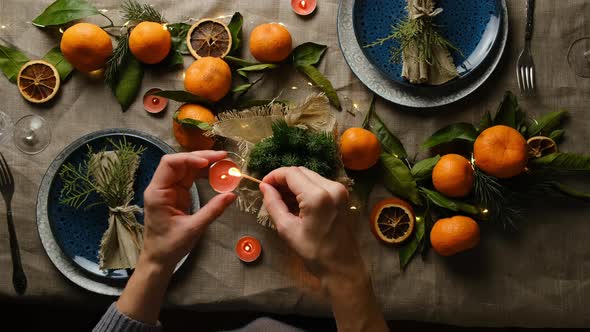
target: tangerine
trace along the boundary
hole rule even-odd
[[[77,23],[64,31],[60,44],[60,48],[62,53],[68,62],[76,69],[83,72],[89,72],[103,68],[113,52],[112,42],[108,34],[97,25],[88,23]]]
[[[379,141],[373,133],[363,128],[350,128],[342,133],[340,141],[340,150],[342,158],[342,161],[345,167],[352,170],[364,170],[369,168],[376,164],[380,157],[381,151],[381,146]]]
[[[443,256],[450,256],[477,246],[480,239],[480,231],[477,222],[471,218],[464,216],[455,216],[450,218],[439,219],[433,226],[431,230],[430,237],[431,243],[436,252]]]
[[[509,178],[521,174],[525,169],[527,162],[528,146],[524,138],[516,129],[502,125],[496,125],[485,130],[479,135],[474,144],[474,152],[475,164],[485,173],[498,178]]]
[[[215,57],[202,57],[191,64],[185,72],[184,84],[185,90],[191,93],[215,102],[223,98],[230,91],[232,80],[232,75],[229,65],[222,59]]]
[[[265,23],[267,24],[262,24],[253,29],[250,35],[250,52],[259,62],[269,62],[274,63],[283,61],[290,55],[292,47],[292,38],[290,33],[283,25],[276,23]]]
[[[456,154],[447,154],[440,158],[433,170],[432,177],[433,184],[436,190],[449,197],[462,197],[466,196],[471,192],[474,180],[474,172],[471,163],[463,156]]]
[[[207,150],[212,148],[214,144],[214,140],[210,137],[204,135],[205,131],[195,126],[188,124],[182,124],[178,121],[187,119],[213,124],[215,121],[215,117],[210,110],[200,105],[187,103],[182,105],[176,112],[173,121],[173,132],[176,139],[180,146],[186,150],[192,151],[197,150]]]
[[[134,27],[129,36],[129,48],[132,54],[141,62],[147,64],[155,64],[164,60],[170,51],[172,39],[170,33],[165,26],[159,23],[144,21]]]

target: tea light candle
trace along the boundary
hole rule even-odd
[[[225,193],[230,192],[237,188],[241,180],[238,166],[235,162],[230,159],[222,159],[212,164],[209,168],[209,182],[211,186],[216,192],[221,193]],[[236,175],[234,170],[238,170],[238,175]],[[233,175],[229,173],[231,168],[232,169],[231,173],[235,173]]]
[[[159,113],[165,109],[168,103],[168,99],[163,97],[152,95],[163,90],[156,88],[152,88],[145,93],[143,98],[143,102],[144,108],[147,112],[152,113]]]
[[[241,261],[248,263],[256,261],[260,257],[262,249],[260,242],[256,238],[249,236],[244,236],[238,240],[235,250],[237,255]]]
[[[294,12],[298,14],[303,16],[311,14],[316,8],[316,4],[317,6],[316,0],[291,0],[291,5]]]

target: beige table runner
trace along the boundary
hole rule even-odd
[[[477,250],[466,256],[444,259],[431,252],[425,260],[415,259],[405,272],[400,272],[397,251],[379,244],[369,232],[364,214],[357,220],[358,238],[372,274],[377,295],[388,319],[433,321],[464,325],[506,326],[588,326],[590,301],[590,208],[572,204],[561,205],[547,204],[547,209],[529,215],[529,221],[518,234],[508,236],[490,227],[483,227],[482,243]],[[176,147],[171,131],[172,104],[163,118],[149,116],[137,101],[127,113],[122,113],[107,87],[76,73],[62,88],[61,95],[52,106],[35,107],[21,99],[14,85],[0,77],[0,108],[15,120],[27,114],[39,114],[49,121],[53,130],[52,144],[39,155],[29,156],[18,152],[11,142],[4,142],[0,148],[12,167],[17,187],[13,202],[15,223],[20,242],[24,267],[29,279],[29,287],[23,299],[47,302],[62,301],[84,305],[104,306],[112,300],[85,291],[65,279],[50,262],[38,237],[35,220],[35,199],[43,174],[54,157],[68,144],[82,135],[104,128],[129,127],[154,134]],[[233,208],[212,225],[188,261],[172,282],[167,299],[168,304],[201,310],[263,310],[276,312],[326,315],[330,312],[310,287],[312,280],[292,252],[271,232],[255,223],[254,217],[241,214]],[[534,115],[563,107],[570,110],[574,120],[569,123],[564,150],[590,153],[590,79],[577,78],[568,68],[565,58],[570,41],[582,35],[590,35],[590,4],[583,0],[538,0],[536,6],[536,25],[532,44],[537,71],[538,98],[522,99],[521,104]],[[336,34],[337,0],[319,0],[317,13],[310,19],[302,19],[292,12],[288,1],[154,1],[149,2],[163,10],[168,20],[174,22],[190,18],[215,17],[241,11],[246,33],[259,23],[273,21],[284,22],[293,35],[295,45],[310,40],[330,47],[320,67],[334,84],[345,106],[366,110],[371,94],[350,71],[339,49]],[[524,38],[525,1],[508,0],[511,31],[505,59],[490,81],[467,99],[433,113],[414,112],[380,100],[377,105],[378,112],[403,142],[411,155],[419,150],[420,143],[440,126],[459,121],[477,122],[484,111],[495,109],[506,88],[517,91],[514,66]],[[14,44],[32,58],[41,57],[57,43],[52,36],[32,26],[29,22],[49,4],[49,0],[0,0],[0,37],[2,42]],[[282,94],[283,99],[302,100],[311,90],[299,74],[286,72],[265,81],[253,95],[267,99]],[[10,256],[4,205],[0,205],[0,299],[18,299],[12,289]],[[250,268],[240,264],[233,253],[234,243],[243,234],[255,235],[263,242],[263,263]],[[182,88],[181,72],[159,73],[148,71],[141,92],[156,86],[162,88]],[[363,120],[342,112],[337,115],[346,125],[358,125]],[[94,4],[111,12],[120,1],[94,0]],[[198,181],[203,202],[214,195],[204,181]],[[388,194],[380,187],[371,198],[371,204]],[[577,182],[588,189],[589,182]],[[185,57],[187,66],[192,59]]]

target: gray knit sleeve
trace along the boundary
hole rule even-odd
[[[162,327],[158,321],[157,325],[146,324],[131,318],[118,311],[115,303],[113,303],[106,312],[93,330],[93,332],[115,332],[122,331],[145,332],[162,332]]]

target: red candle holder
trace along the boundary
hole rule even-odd
[[[168,103],[168,99],[163,97],[158,96],[154,96],[155,93],[162,91],[161,89],[157,88],[152,88],[145,93],[143,98],[143,102],[144,108],[147,112],[154,114],[159,113],[165,109]]]
[[[316,8],[317,4],[316,0],[291,0],[291,6],[294,12],[298,14],[299,15],[305,16],[310,14],[313,13]]]
[[[234,191],[240,183],[242,178],[239,170],[241,169],[241,164],[238,159],[242,160],[237,154],[229,152],[227,158],[218,161],[212,164],[209,168],[209,184],[217,193],[225,193]]]
[[[262,247],[259,241],[255,238],[251,236],[245,236],[240,238],[237,243],[235,249],[236,253],[240,260],[246,263],[250,263],[256,261],[260,256],[262,251]]]

